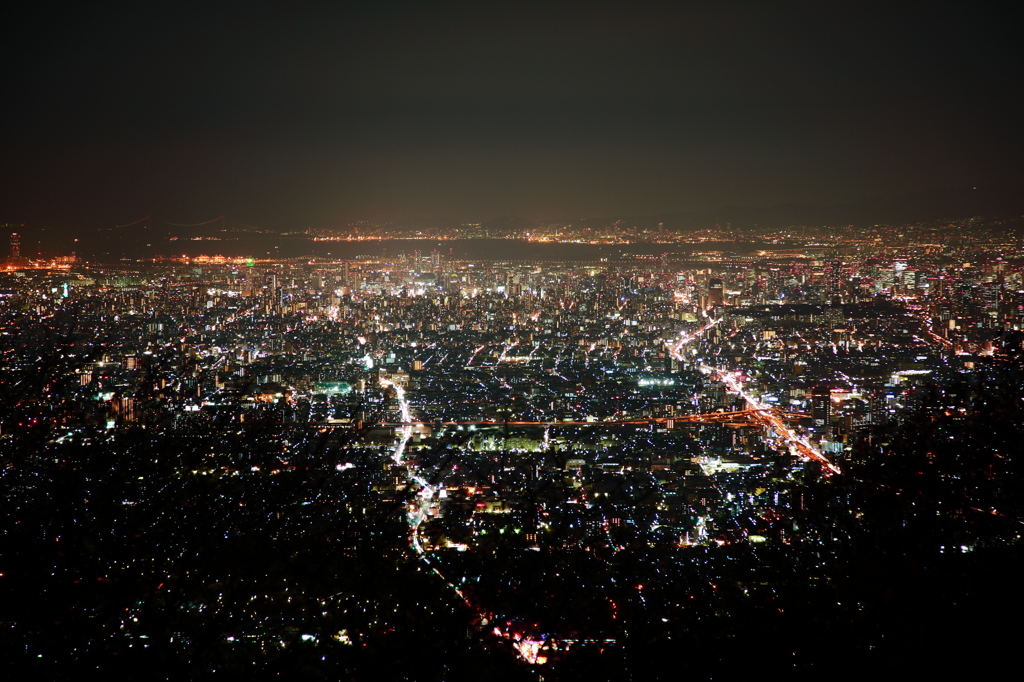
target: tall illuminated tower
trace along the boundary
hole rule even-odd
[[[722,280],[714,278],[709,280],[709,294],[708,303],[709,307],[716,307],[724,305],[724,285]]]

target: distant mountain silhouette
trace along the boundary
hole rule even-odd
[[[1020,217],[1024,212],[1024,188],[1018,187],[937,188],[893,197],[870,197],[843,203],[824,206],[800,204],[783,204],[760,208],[742,207],[726,207],[716,210],[653,217],[644,221],[652,223],[663,222],[671,228],[701,228],[716,224],[730,223],[737,227],[782,227],[790,225],[885,224],[901,224],[948,219],[952,220],[976,216],[989,217]]]
[[[522,217],[511,215],[507,215],[492,219],[483,223],[482,227],[491,230],[499,231],[536,229],[538,223]]]
[[[1024,186],[978,186],[974,187],[942,187],[890,197],[868,197],[831,205],[820,205],[789,203],[758,207],[727,206],[716,209],[655,215],[609,216],[593,216],[562,220],[542,219],[540,223],[551,222],[570,223],[577,227],[601,228],[619,221],[627,225],[654,228],[660,223],[673,230],[702,229],[729,223],[738,228],[765,227],[769,228],[796,225],[845,225],[902,224],[960,219],[978,216],[988,218],[1024,218]],[[486,221],[481,226],[493,232],[536,228],[539,222],[513,215],[505,215]],[[438,227],[443,221],[416,221]]]
[[[409,220],[396,222],[395,225],[408,229],[434,230],[445,229],[453,229],[459,227],[462,223],[455,219],[444,217],[432,217],[430,218],[416,218]]]
[[[576,228],[602,229],[619,221],[625,225],[652,228],[663,222],[668,231],[700,230],[727,224],[740,231],[756,228],[779,228],[794,225],[819,226],[893,224],[955,220],[971,217],[1002,218],[1005,231],[1024,229],[1024,186],[980,186],[976,187],[944,187],[890,197],[870,197],[831,205],[781,204],[764,207],[728,206],[713,210],[660,214],[595,216],[556,220],[544,217],[541,222],[570,223]],[[302,238],[304,227],[280,228],[266,225],[262,230],[239,229],[240,223],[222,221],[196,225],[175,225],[160,219],[148,219],[120,227],[62,227],[22,224],[8,226],[9,233],[17,231],[22,237],[22,255],[29,258],[76,253],[87,258],[149,257],[156,254],[203,253],[289,257],[331,254],[332,246],[308,246]],[[539,222],[511,214],[481,222],[480,236],[497,236],[537,229]],[[465,221],[442,217],[407,220],[394,223],[394,227],[435,232],[458,227]]]

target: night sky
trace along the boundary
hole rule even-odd
[[[379,3],[165,4],[47,6],[5,13],[0,221],[84,227],[127,222],[148,214],[186,223],[226,214],[248,223],[304,226],[437,217],[473,222],[511,213],[536,220],[699,211],[725,206],[824,205],[946,187],[1019,186],[1022,180],[1021,51],[1016,19],[991,5],[937,2],[896,11],[888,4],[852,3],[506,3]]]

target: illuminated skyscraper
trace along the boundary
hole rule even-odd
[[[709,280],[709,290],[708,307],[716,307],[724,305],[724,286],[722,280],[713,278]]]
[[[826,300],[831,301],[841,295],[841,271],[842,263],[837,260],[833,260],[826,263],[825,274],[825,288]]]
[[[831,423],[831,393],[829,387],[825,385],[819,385],[813,388],[811,410],[811,415],[814,425],[818,427],[828,427]]]

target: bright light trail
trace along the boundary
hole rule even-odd
[[[702,371],[718,373],[729,387],[743,398],[754,412],[754,418],[767,428],[774,431],[787,441],[790,451],[819,462],[832,473],[841,473],[840,469],[817,450],[803,437],[799,436],[765,405],[744,391],[742,383],[738,377],[724,370],[706,365],[701,365]],[[708,323],[692,334],[683,333],[677,342],[669,347],[670,353],[676,360],[684,360],[681,351],[684,346],[693,341],[720,322],[722,318],[709,319]]]
[[[764,426],[774,431],[787,441],[791,451],[795,451],[805,457],[819,462],[833,473],[841,473],[840,469],[812,446],[804,437],[798,435],[781,420],[776,414],[772,412],[770,407],[762,403],[743,390],[743,385],[736,373],[731,373],[721,369],[706,365],[701,365],[701,370],[707,373],[717,372],[729,388],[743,397],[752,410],[756,411],[754,418]]]
[[[683,347],[700,337],[707,331],[719,323],[722,318],[718,318],[711,320],[710,318],[707,324],[691,334],[681,332],[680,338],[675,344],[670,346],[670,353],[676,360],[681,361],[684,359],[681,353]]]
[[[481,625],[490,623],[490,614],[474,605],[466,596],[460,588],[446,578],[436,567],[431,565],[420,537],[420,529],[427,517],[427,510],[438,495],[438,486],[432,485],[406,465],[406,474],[407,480],[419,486],[419,492],[407,503],[407,516],[410,526],[410,544],[421,560],[459,596],[468,607],[479,615]],[[547,662],[547,658],[543,653],[546,641],[518,635],[505,631],[495,624],[493,632],[497,637],[511,641],[513,648],[523,661],[532,665],[541,665]],[[395,390],[403,423],[393,455],[394,462],[400,465],[404,464],[404,454],[413,429],[411,410],[403,388],[391,381],[381,378],[381,385]]]

